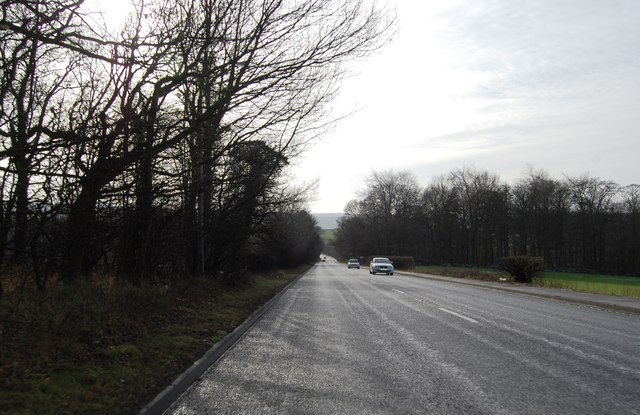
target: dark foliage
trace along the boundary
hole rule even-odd
[[[464,167],[438,179],[422,190],[409,173],[381,172],[366,178],[367,188],[359,198],[348,203],[336,233],[335,247],[341,257],[366,257],[381,252],[391,255],[412,256],[420,264],[468,264],[474,266],[494,266],[499,258],[511,256],[543,257],[545,268],[564,269],[638,275],[640,271],[640,185],[621,187],[612,182],[587,176],[558,180],[552,179],[542,172],[532,172],[512,186],[502,183],[497,175]]]
[[[311,259],[318,252],[318,234],[302,210],[311,189],[290,187],[286,168],[333,119],[327,116],[327,105],[336,95],[348,60],[367,55],[384,43],[394,20],[379,7],[341,0],[302,0],[292,7],[286,2],[266,0],[232,1],[175,0],[143,2],[133,9],[120,32],[111,34],[87,1],[7,0],[0,10],[0,183],[0,265],[18,266],[34,277],[42,291],[54,276],[70,287],[106,271],[133,285],[208,277],[232,284],[245,282],[247,267],[292,265]],[[268,247],[259,246],[265,235],[279,235]],[[4,287],[0,277],[0,295]]]
[[[530,283],[540,275],[544,270],[544,263],[543,259],[539,257],[519,256],[509,256],[511,257],[500,258],[498,261],[498,268],[508,273],[513,277],[515,282],[526,283]]]
[[[390,256],[389,259],[393,262],[394,268],[402,270],[415,270],[415,262],[413,257],[407,256]]]

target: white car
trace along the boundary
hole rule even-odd
[[[360,269],[360,264],[358,260],[356,259],[350,259],[347,264],[348,269],[353,268]]]
[[[372,259],[369,265],[369,273],[372,274],[380,273],[384,273],[388,275],[394,275],[394,268],[391,261],[387,258],[383,257],[376,257]]]

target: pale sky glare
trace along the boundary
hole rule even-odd
[[[640,0],[547,0],[525,1],[501,0],[385,0],[389,7],[396,9],[398,20],[397,34],[383,50],[365,60],[352,63],[352,76],[343,82],[340,96],[331,107],[336,115],[357,110],[324,135],[291,169],[300,182],[320,179],[317,198],[310,206],[312,213],[340,212],[363,186],[363,178],[375,170],[411,171],[424,187],[435,177],[468,165],[497,174],[507,183],[515,183],[529,168],[546,170],[554,178],[586,174],[626,185],[640,182]],[[94,0],[105,6],[118,4],[112,0]],[[117,6],[111,13],[117,16],[123,9]]]
[[[530,168],[546,170],[554,178],[587,174],[624,185],[640,182],[640,2],[636,0],[605,1],[597,0],[551,0],[519,1],[505,0],[431,1],[396,0],[388,2],[396,7],[399,21],[398,32],[391,43],[378,54],[353,66],[357,74],[344,82],[341,95],[333,107],[338,111],[356,107],[360,111],[343,121],[307,154],[295,169],[299,178],[306,180],[318,177],[320,184],[317,200],[310,205],[313,212],[340,212],[362,187],[363,178],[374,170],[412,171],[422,186],[428,185],[433,178],[467,165],[498,174],[506,183],[515,183]]]

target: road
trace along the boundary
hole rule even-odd
[[[366,270],[349,270],[339,263],[325,262],[317,265],[286,292],[258,322],[166,412],[173,414],[231,413],[253,414],[284,413],[332,414],[640,414],[640,316],[494,290],[400,275],[369,275]]]

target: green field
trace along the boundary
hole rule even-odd
[[[325,245],[329,245],[333,243],[335,239],[335,235],[336,231],[335,229],[323,229],[320,234],[321,238],[325,244]]]
[[[541,286],[604,294],[640,298],[640,277],[562,272],[545,272],[541,278],[534,283]],[[500,277],[510,279],[506,274],[498,270],[490,268],[481,268],[454,266],[416,266],[416,272],[455,277],[489,281],[498,281]]]
[[[606,294],[620,296],[640,298],[640,277],[620,276],[611,275],[593,274],[567,273],[565,272],[545,272],[542,281],[541,285],[549,287],[569,289],[571,290]]]

